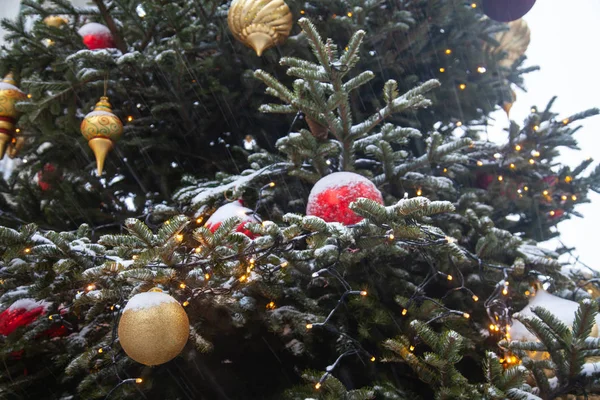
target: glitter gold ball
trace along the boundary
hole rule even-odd
[[[3,156],[14,135],[16,121],[19,117],[20,113],[16,108],[16,103],[26,99],[26,95],[17,87],[12,75],[10,72],[0,83],[0,160]]]
[[[124,310],[119,323],[118,330],[119,341],[126,354],[132,359],[142,364],[150,366],[166,363],[178,355],[182,350],[187,342],[189,334],[189,319],[182,306],[172,297],[160,291],[151,291],[138,294],[131,298]]]

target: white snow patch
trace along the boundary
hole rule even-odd
[[[104,25],[95,22],[91,22],[84,25],[78,30],[78,34],[81,36],[94,35],[111,36],[110,30]]]
[[[130,299],[127,304],[123,311],[124,312],[128,310],[136,310],[150,308],[158,306],[162,304],[169,303],[178,303],[174,298],[169,295],[165,293],[157,292],[146,292],[137,294]]]
[[[91,112],[86,115],[86,119],[87,117],[98,116],[104,116],[115,117],[115,113],[114,115],[113,113],[101,110],[97,110]]]
[[[24,310],[28,311],[41,306],[44,307],[44,311],[48,308],[49,304],[49,303],[42,301],[36,301],[32,299],[28,298],[26,299],[22,299],[15,301],[12,305],[8,307],[9,310],[22,309],[26,309]]]
[[[582,368],[581,373],[582,374],[587,376],[591,376],[593,374],[600,373],[600,362],[596,362],[592,363],[585,363]]]
[[[223,223],[226,220],[235,217],[239,218],[243,222],[259,222],[252,214],[253,210],[243,206],[239,200],[226,204],[218,208],[211,216],[206,222],[205,226],[211,230],[214,225]]]

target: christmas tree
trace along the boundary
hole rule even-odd
[[[491,112],[502,106],[508,112],[526,73],[536,69],[523,66],[528,30],[522,20],[508,24],[488,18],[490,3],[449,0],[382,1],[208,0],[93,0],[94,7],[78,8],[66,0],[24,0],[18,20],[1,22],[9,34],[0,61],[0,139],[3,151],[18,161],[0,186],[0,357],[0,392],[3,398],[296,399],[555,399],[599,393],[600,349],[596,271],[560,264],[559,255],[572,249],[545,250],[536,244],[557,235],[555,225],[575,214],[590,190],[600,190],[600,171],[589,158],[573,169],[556,162],[561,147],[575,149],[580,120],[598,114],[597,108],[562,117],[551,106],[533,107],[524,124],[510,123],[503,143],[488,142],[483,136]]]

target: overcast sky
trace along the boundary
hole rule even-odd
[[[527,52],[530,64],[542,66],[540,71],[529,74],[526,78],[527,93],[517,91],[518,99],[511,111],[511,118],[520,123],[527,115],[532,105],[544,107],[552,96],[558,96],[554,109],[563,117],[593,107],[600,107],[600,54],[598,42],[600,38],[600,0],[539,0],[525,18],[531,28],[531,43]],[[600,264],[596,247],[600,247],[600,238],[594,229],[600,227],[600,195],[591,192],[590,197],[592,203],[579,206],[578,211],[585,215],[584,219],[574,218],[558,225],[562,235],[561,239],[565,244],[576,247],[582,261],[600,270]],[[582,158],[593,157],[596,165],[600,162],[600,116],[584,121],[584,127],[575,135],[580,144],[581,152],[562,150],[563,155],[561,161],[572,166],[578,165]],[[19,0],[1,0],[0,17],[13,17],[18,13]],[[502,137],[501,128],[507,126],[508,120],[501,110],[493,116],[497,119],[496,134],[491,134],[491,139]],[[554,248],[557,242],[545,243],[545,247]],[[87,0],[75,0],[78,5],[87,4]]]

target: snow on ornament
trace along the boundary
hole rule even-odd
[[[532,310],[538,307],[542,307],[551,312],[558,319],[566,325],[572,328],[575,318],[575,314],[579,307],[577,302],[572,301],[558,297],[544,290],[540,283],[536,283],[536,292],[530,299],[529,304],[518,313],[523,316],[535,316]],[[538,338],[531,332],[519,321],[514,319],[510,331],[511,340],[535,342],[539,342]],[[549,359],[549,354],[545,352],[527,351],[528,356],[535,360]],[[591,337],[598,337],[599,333],[600,320],[600,316],[596,316],[596,321],[590,334]]]
[[[0,314],[0,335],[8,335],[20,327],[28,325],[35,321],[40,316],[46,313],[48,306],[48,304],[44,302],[37,302],[32,299],[22,299],[16,301]]]
[[[205,227],[214,233],[226,219],[236,217],[242,220],[238,226],[237,225],[236,231],[244,234],[252,239],[256,236],[246,228],[246,224],[251,223],[259,223],[261,222],[254,212],[255,211],[243,206],[242,200],[236,200],[236,201],[223,205],[216,210],[206,222]]]
[[[377,188],[370,180],[358,174],[350,172],[336,172],[321,178],[314,186],[309,195],[306,214],[319,217],[328,222],[337,222],[347,225],[351,225],[360,222],[363,218],[355,213],[349,208],[351,203],[360,198],[367,198],[382,204],[384,204],[381,192]]]
[[[178,301],[158,288],[154,288],[147,292],[137,294],[130,299],[124,309],[118,325],[118,333],[120,344],[127,355],[132,359],[142,364],[150,366],[166,363],[178,355],[183,349],[189,337],[189,319],[184,309]]]
[[[78,34],[83,37],[83,42],[87,48],[91,50],[111,48],[115,47],[112,35],[109,29],[105,26],[98,23],[92,22],[84,25],[78,30]]]

